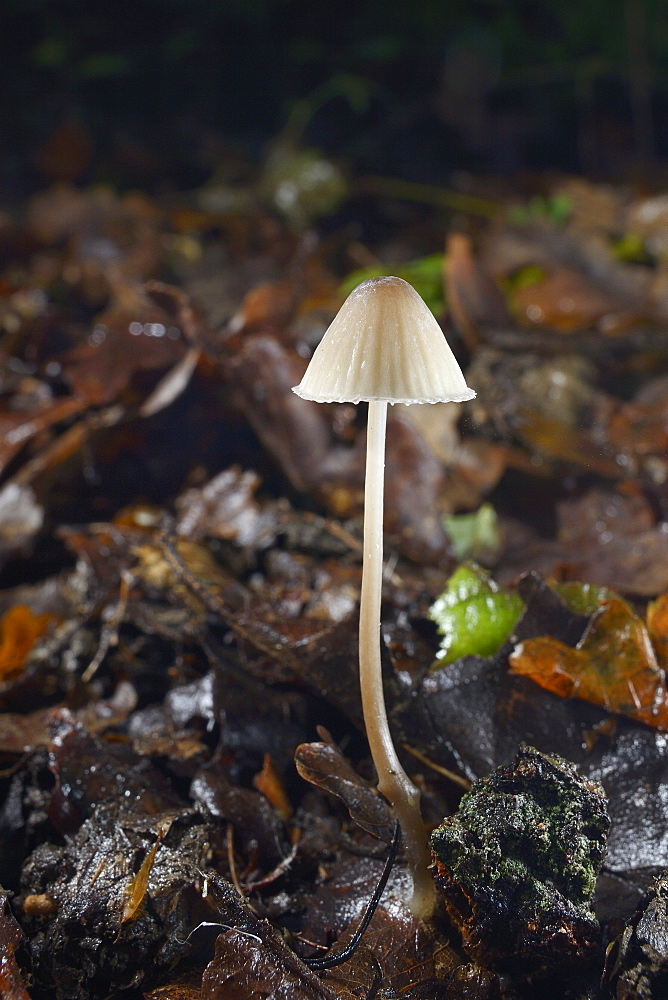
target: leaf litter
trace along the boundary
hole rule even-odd
[[[526,1000],[538,989],[548,998],[661,997],[666,959],[649,934],[667,934],[662,870],[668,869],[668,758],[665,672],[668,659],[668,382],[661,230],[648,222],[652,197],[571,181],[548,190],[542,210],[517,206],[467,233],[443,223],[440,247],[419,225],[397,222],[392,243],[353,244],[345,229],[316,238],[318,210],[285,223],[251,194],[236,216],[208,203],[166,207],[147,197],[59,186],[35,196],[2,236],[0,386],[0,772],[1,997],[81,998],[236,997]],[[359,946],[342,964],[319,972],[307,959],[341,951],[354,935],[383,868],[394,825],[391,810],[376,791],[361,724],[357,656],[365,415],[362,407],[310,404],[291,393],[361,256],[422,283],[479,397],[464,407],[397,408],[390,421],[387,460],[387,563],[383,586],[383,665],[391,725],[407,769],[421,790],[428,827],[457,826],[463,787],[489,791],[528,745],[605,793],[611,827],[582,947],[572,935],[568,966],[543,974],[554,928],[528,935],[532,911],[525,898],[516,905],[524,951],[500,962],[477,895],[473,916],[462,908],[463,882],[450,866],[446,894],[432,922],[415,921],[403,905],[401,856]],[[484,585],[438,620],[451,655],[437,660],[439,637],[428,613],[465,557],[480,560]],[[466,607],[492,599],[491,617],[467,618]],[[388,194],[370,195],[369,211],[383,213]]]

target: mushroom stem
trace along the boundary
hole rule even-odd
[[[409,905],[415,916],[428,917],[433,910],[435,899],[434,883],[428,870],[429,859],[426,836],[420,810],[420,792],[409,779],[398,758],[391,738],[383,692],[380,639],[380,618],[383,564],[383,504],[387,400],[373,400],[369,402],[368,415],[364,524],[363,566],[360,608],[359,639],[360,680],[364,720],[372,758],[378,775],[378,788],[395,809],[401,827],[406,859],[413,878],[413,894]]]

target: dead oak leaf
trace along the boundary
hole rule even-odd
[[[529,677],[541,686],[564,698],[576,697],[661,730],[668,730],[668,692],[663,671],[660,666],[646,625],[621,598],[612,597],[602,603],[591,619],[580,642],[573,648],[551,637],[538,637],[519,643],[509,657],[511,673]]]

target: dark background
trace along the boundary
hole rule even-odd
[[[300,140],[341,158],[353,168],[437,183],[459,169],[499,175],[550,168],[614,178],[651,172],[668,156],[668,3],[664,0],[409,0],[361,0],[320,3],[313,0],[119,0],[104,5],[84,0],[5,0],[0,9],[2,111],[0,121],[2,199],[6,202],[52,179],[105,180],[127,185],[191,187],[198,185],[223,165],[229,173],[261,158],[266,142],[289,124]]]

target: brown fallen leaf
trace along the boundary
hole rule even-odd
[[[8,610],[0,621],[0,680],[21,670],[29,653],[37,640],[42,636],[54,619],[53,615],[47,612],[36,616],[27,605],[16,605]]]
[[[269,509],[260,505],[254,496],[261,485],[260,477],[253,471],[244,471],[236,465],[224,470],[200,488],[189,489],[178,498],[175,504],[178,515],[177,533],[195,542],[200,541],[207,535],[223,539],[244,547],[267,547],[275,538],[280,524],[278,511],[274,505]]]
[[[121,919],[122,924],[134,919],[142,910],[149,883],[149,878],[158,849],[163,838],[169,830],[172,821],[168,820],[163,824],[159,826],[156,839],[154,843],[147,853],[136,875],[131,879],[127,889]]]
[[[62,421],[66,420],[79,413],[86,407],[86,401],[76,397],[66,397],[66,398],[45,403],[41,402],[29,410],[14,408],[15,400],[10,408],[4,407],[0,412],[0,469],[4,470],[17,453],[29,442]]]
[[[532,325],[556,330],[563,334],[571,334],[597,325],[605,333],[611,335],[628,328],[634,317],[624,302],[596,284],[585,275],[571,268],[562,268],[553,272],[540,282],[521,289],[515,294],[515,304],[522,318]]]
[[[144,417],[150,417],[171,404],[176,398],[184,392],[197,365],[201,351],[197,348],[191,347],[187,352],[160,381],[144,402],[140,408],[140,415]]]
[[[174,972],[170,977],[170,983],[144,993],[145,1000],[201,1000],[201,973],[196,969],[192,969],[174,976]]]
[[[491,276],[477,260],[474,254],[471,239],[463,233],[450,233],[446,241],[445,282],[447,301],[454,323],[469,352],[473,353],[480,343],[480,329],[486,325],[503,327],[511,322],[503,295]]]
[[[320,470],[330,445],[331,435],[326,415],[318,404],[301,399],[292,392],[292,387],[298,384],[303,374],[304,364],[296,353],[288,351],[273,337],[261,334],[252,334],[244,339],[242,347],[230,361],[230,372],[238,404],[267,451],[279,465],[293,486],[303,492],[309,491],[321,477]]]
[[[663,671],[659,665],[646,625],[621,598],[613,597],[604,601],[592,617],[582,639],[574,649],[551,637],[539,637],[519,643],[509,657],[511,673],[529,677],[540,685],[564,698],[576,697],[664,731],[668,729],[668,692]]]
[[[585,581],[592,584],[610,587],[619,593],[636,595],[652,598],[668,589],[668,532],[666,522],[658,520],[649,502],[635,486],[625,483],[614,491],[595,487],[582,495],[560,501],[556,506],[558,529],[556,539],[537,539],[520,547],[506,562],[500,579],[508,582],[527,570],[536,570],[546,577],[561,581]]]
[[[250,290],[245,296],[240,308],[230,321],[228,327],[229,333],[247,332],[253,329],[284,327],[294,311],[297,299],[296,289],[293,281],[275,281],[260,284]]]
[[[348,809],[353,820],[366,831],[388,843],[392,840],[394,824],[390,809],[385,799],[358,774],[336,746],[329,742],[302,744],[295,750],[295,762],[298,772],[303,779],[334,795],[342,801]]]
[[[583,467],[589,472],[595,472],[604,478],[617,479],[622,477],[623,469],[617,462],[610,446],[603,448],[588,431],[570,427],[554,419],[535,412],[519,411],[518,416],[517,434],[529,445],[534,453]]]
[[[403,906],[400,900],[388,894],[377,909],[363,938],[363,947],[347,962],[339,968],[331,971],[327,979],[342,985],[364,964],[364,952],[386,989],[390,986],[399,996],[405,992],[409,995],[421,983],[433,980],[436,962],[448,966],[458,961],[449,950],[444,940],[439,938],[429,926],[418,920]],[[344,944],[355,928],[352,924],[337,943],[337,948]]]
[[[253,785],[274,807],[281,818],[288,819],[292,813],[292,806],[287,796],[282,779],[275,765],[271,754],[265,752],[263,760],[263,769],[253,777]]]
[[[616,453],[630,455],[636,458],[647,455],[665,456],[668,451],[668,392],[664,392],[657,398],[645,403],[632,402],[621,404],[611,416],[606,432],[609,440]]]
[[[110,306],[96,317],[96,322],[87,340],[73,349],[63,360],[63,376],[75,394],[95,406],[110,404],[124,392],[135,375],[140,372],[166,370],[178,365],[186,352],[183,331],[174,323],[170,314],[155,303],[143,286],[119,284],[114,288],[114,297]]]
[[[248,1000],[253,997],[279,997],[283,1000],[336,1000],[337,993],[304,966],[286,947],[273,946],[272,934],[265,932],[265,939],[250,932],[232,928],[219,935],[216,941],[215,956],[204,971],[201,992],[202,1000]]]
[[[49,744],[49,726],[53,714],[51,709],[39,709],[34,712],[26,714],[5,712],[0,715],[0,754],[20,756],[33,751],[36,746]]]

